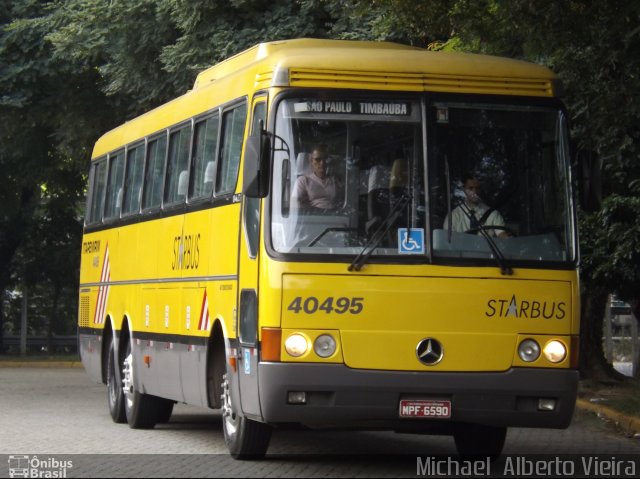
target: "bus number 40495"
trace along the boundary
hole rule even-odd
[[[313,296],[305,298],[298,296],[290,303],[287,309],[297,314],[303,312],[307,314],[314,314],[317,312],[323,312],[327,314],[333,313],[340,314],[360,314],[364,308],[364,298],[360,297],[337,297],[339,298],[329,297],[323,300]]]

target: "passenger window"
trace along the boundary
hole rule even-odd
[[[169,144],[169,153],[167,169],[167,177],[164,196],[165,204],[173,204],[185,201],[187,189],[188,169],[188,163],[190,150],[191,128],[188,127],[171,133]]]
[[[125,189],[123,209],[123,215],[135,213],[139,211],[141,201],[141,197],[143,177],[144,155],[144,146],[142,145],[128,150],[125,180]]]
[[[109,162],[109,177],[104,217],[107,219],[119,218],[122,206],[123,196],[124,158],[124,151],[121,151],[113,155],[110,155]]]
[[[219,118],[216,114],[215,116],[207,119],[196,124],[195,129],[193,160],[191,171],[190,199],[206,198],[212,196],[215,173],[215,165],[218,136]]]
[[[148,145],[147,156],[147,165],[145,177],[143,209],[147,209],[157,207],[161,205],[164,171],[164,167],[166,152],[166,147],[167,141],[165,136],[150,141]]]
[[[257,103],[254,107],[253,119],[252,124],[251,134],[254,134],[258,132],[258,128],[261,122],[263,123],[263,127],[265,127],[266,115],[266,102],[264,101],[260,103]]]
[[[220,157],[220,167],[216,181],[216,194],[220,195],[234,192],[236,184],[244,134],[244,129],[246,120],[247,110],[246,104],[224,113],[222,123],[223,130],[222,135],[222,147]]]
[[[87,224],[92,224],[99,223],[102,218],[102,212],[104,200],[104,196],[106,185],[106,178],[107,164],[106,160],[100,160],[93,163],[92,176],[90,183],[90,188],[88,196],[88,205],[86,216],[86,220]]]

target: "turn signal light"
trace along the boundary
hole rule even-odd
[[[281,348],[282,330],[279,328],[262,328],[261,349],[261,360],[268,362],[281,362]]]

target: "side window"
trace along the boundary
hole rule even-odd
[[[169,151],[164,198],[166,204],[173,204],[183,202],[186,197],[188,182],[188,165],[190,149],[191,133],[191,126],[170,133]]]
[[[102,212],[104,200],[104,196],[106,185],[106,179],[107,163],[104,158],[93,163],[90,185],[88,196],[88,201],[86,217],[87,224],[92,224],[99,223],[102,218]]]
[[[153,140],[148,143],[147,154],[147,164],[145,178],[144,195],[143,208],[146,209],[157,207],[161,204],[163,184],[165,156],[166,154],[166,145],[167,141],[165,136]]]
[[[190,199],[194,199],[210,197],[213,191],[213,183],[215,178],[216,160],[216,154],[218,139],[219,116],[215,116],[199,122],[195,125],[193,161],[191,169],[190,180]]]
[[[122,209],[123,197],[123,183],[125,162],[124,151],[121,151],[109,156],[109,176],[104,215],[105,219],[109,219],[118,218]]]
[[[237,177],[242,147],[247,111],[247,107],[244,103],[243,105],[224,113],[222,120],[222,144],[219,169],[216,181],[216,194],[234,193]]]
[[[123,215],[137,213],[140,207],[143,178],[144,156],[144,145],[140,145],[129,149],[127,155],[127,165],[126,169],[125,182],[123,211]]]
[[[251,130],[251,134],[254,134],[258,132],[258,128],[261,121],[262,121],[264,127],[266,127],[265,123],[266,121],[266,102],[263,102],[255,104],[254,108],[252,124]]]

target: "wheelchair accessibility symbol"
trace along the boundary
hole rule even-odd
[[[424,229],[420,228],[398,228],[398,252],[401,254],[425,254],[425,248]]]

